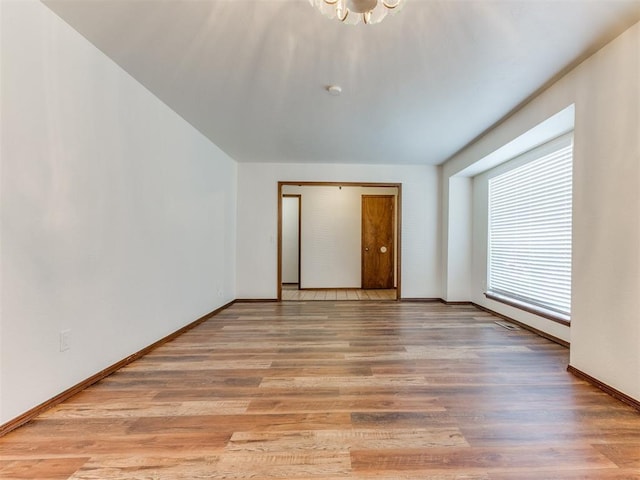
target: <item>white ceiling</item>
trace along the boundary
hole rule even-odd
[[[242,162],[330,162],[376,164],[440,164],[506,115],[554,77],[640,20],[640,0],[407,0],[404,9],[375,26],[348,26],[325,18],[305,0],[48,0],[44,3],[235,160]],[[339,83],[344,93],[332,98],[323,87]]]

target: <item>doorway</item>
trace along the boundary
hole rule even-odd
[[[301,194],[282,194],[282,284],[284,288],[294,289],[299,289],[300,283],[300,270],[301,248],[300,242],[301,232]]]
[[[282,300],[395,300],[401,298],[401,184],[391,183],[341,182],[278,182],[277,277],[277,299]],[[366,220],[369,209],[374,211],[391,209],[381,220],[387,227],[386,237],[375,239],[377,255],[373,255],[372,246],[368,247],[372,254],[369,262],[364,256],[365,234],[371,222]],[[292,249],[287,238],[291,229],[291,202],[298,204],[298,243],[305,246],[298,249],[297,285],[291,267]],[[384,268],[385,274],[370,274],[373,263],[379,269]],[[377,199],[388,205],[382,207],[374,205]],[[379,278],[372,284],[367,282],[372,276]],[[366,233],[367,238],[374,234]],[[377,225],[379,220],[372,220]]]

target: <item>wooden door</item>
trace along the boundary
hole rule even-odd
[[[395,197],[391,195],[362,195],[362,202],[362,289],[394,289],[395,252],[394,243],[395,216]]]

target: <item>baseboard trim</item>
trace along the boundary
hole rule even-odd
[[[608,385],[593,377],[570,365],[566,368],[568,372],[594,386],[620,401],[640,411],[640,401]]]
[[[471,305],[472,305],[481,310],[501,318],[535,334],[553,342],[562,346],[566,348],[570,348],[570,343],[564,340],[547,333],[536,328],[519,321],[478,304],[470,301]]]
[[[472,306],[473,304],[472,302],[468,301],[448,301],[441,298],[438,300],[445,305],[454,306]]]
[[[414,298],[408,298],[404,297],[399,299],[399,301],[404,302],[412,302],[417,303],[415,302],[426,303],[435,303],[442,302],[442,299],[438,298],[424,298],[420,297]]]
[[[271,298],[257,299],[245,298],[247,299],[237,299],[233,302],[236,303],[263,303],[278,302],[278,299]]]
[[[182,334],[207,320],[234,304],[234,300],[208,313],[187,325],[168,335],[137,352],[127,357],[84,380],[46,401],[4,424],[0,425],[0,437],[1,437],[23,425],[53,407],[68,399],[134,361],[142,357],[158,347],[176,338]]]

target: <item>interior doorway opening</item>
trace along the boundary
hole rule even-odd
[[[278,300],[397,300],[401,298],[401,183],[334,182],[278,182],[278,261],[277,290]]]
[[[300,239],[301,235],[301,200],[302,196],[299,194],[282,194],[282,226],[281,230],[282,244],[282,253],[281,257],[282,273],[282,284],[284,288],[299,288],[300,280],[300,271],[301,249]]]

